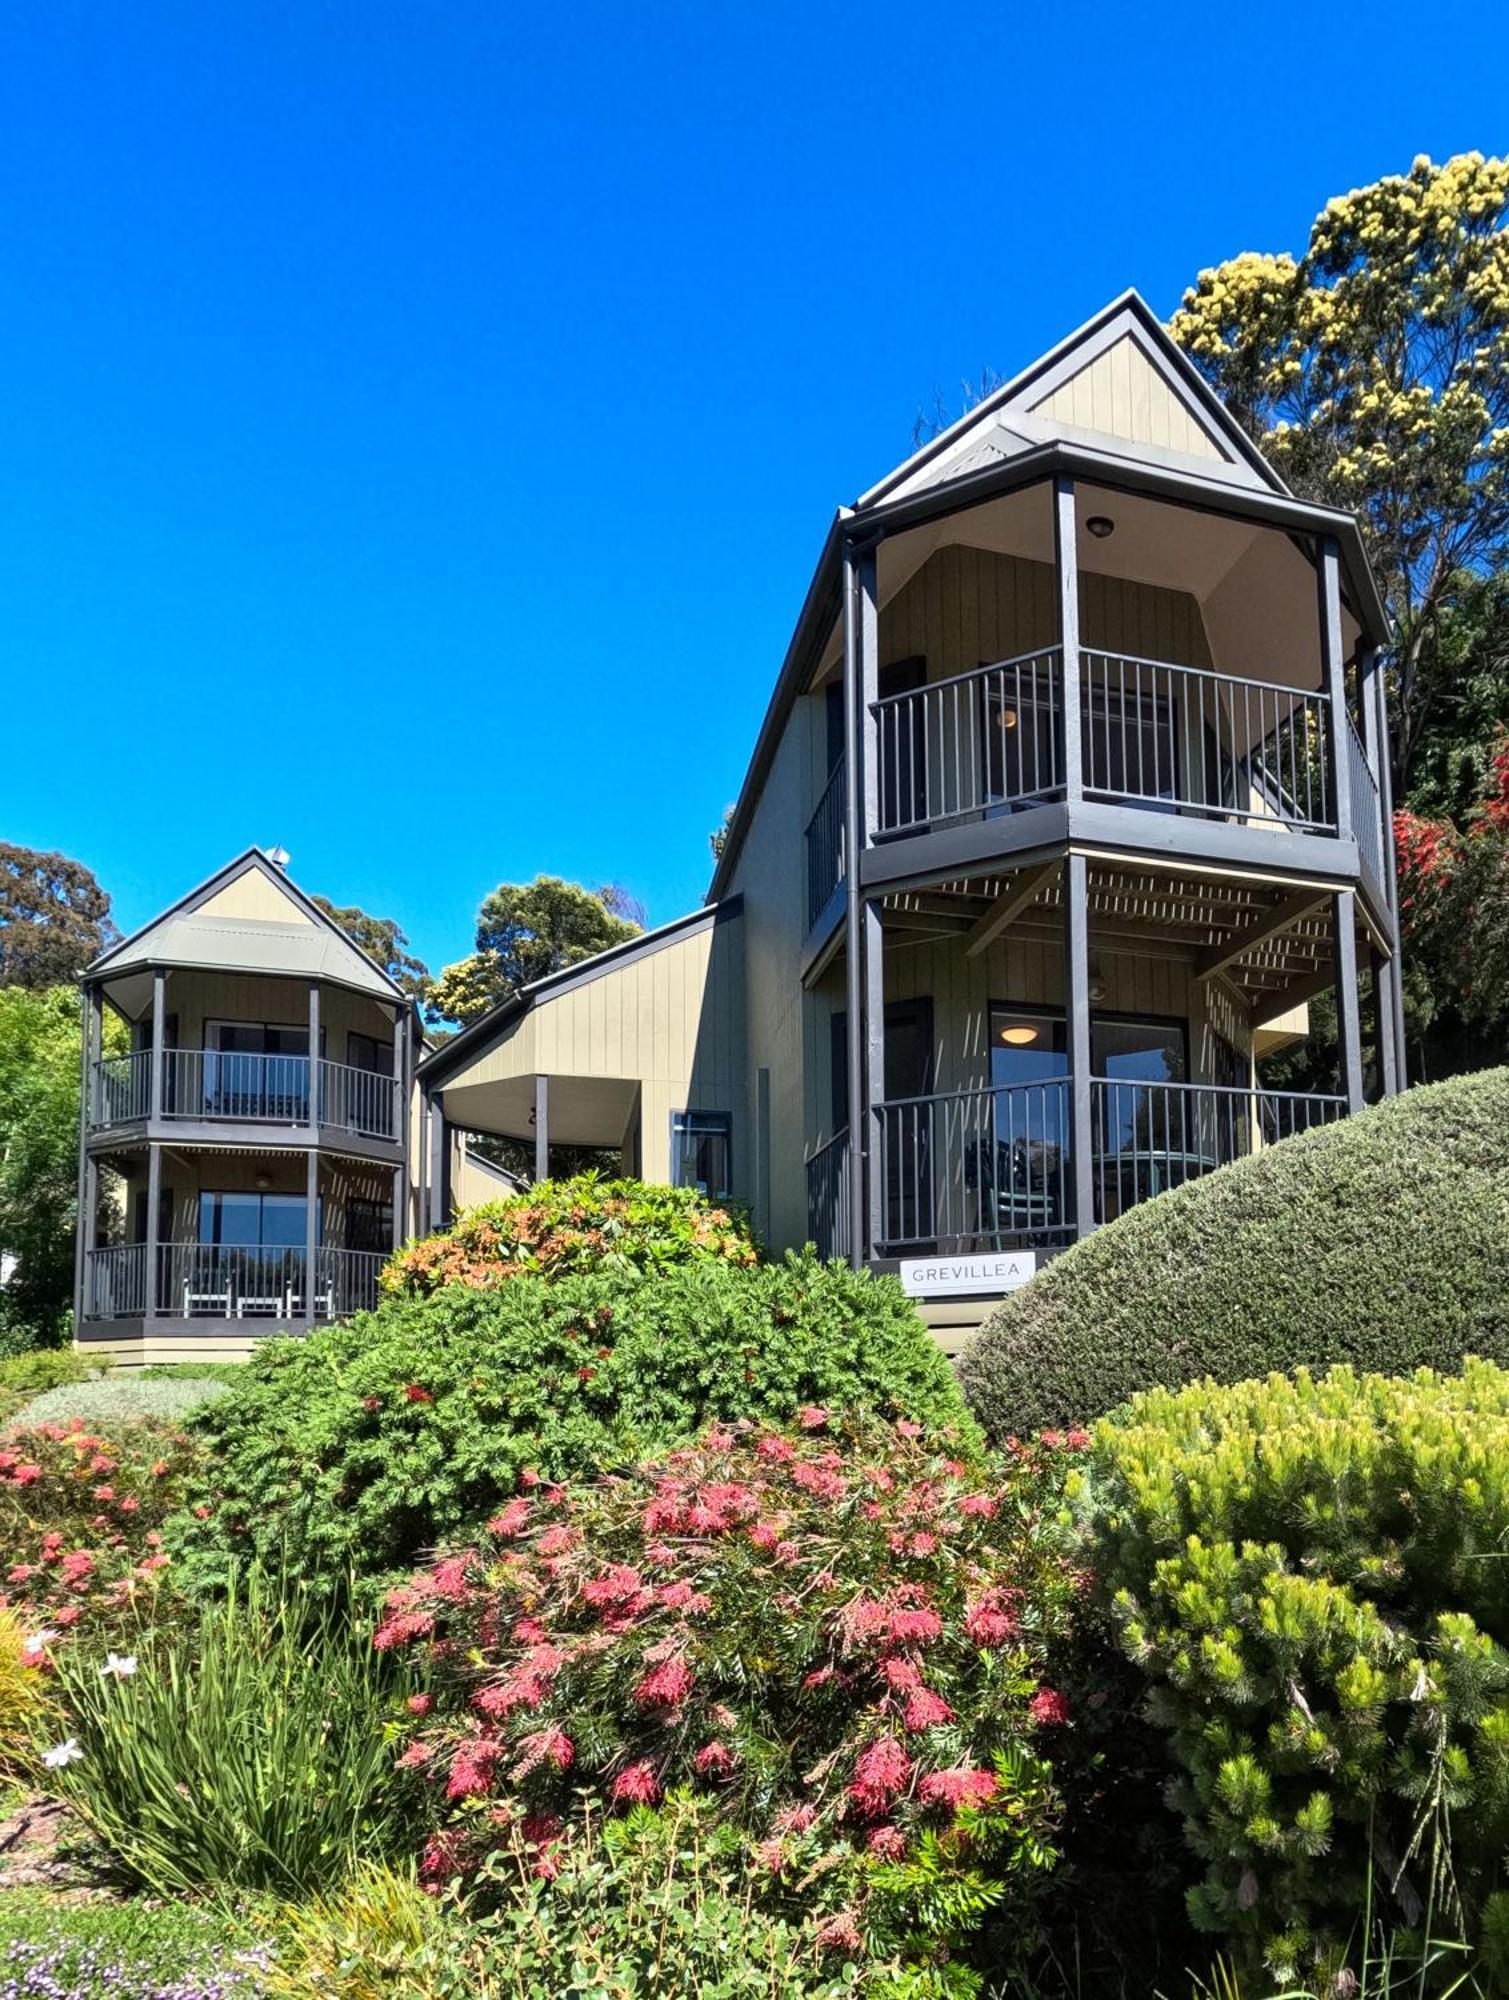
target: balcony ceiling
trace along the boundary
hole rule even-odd
[[[1264,882],[1212,874],[1184,874],[1092,861],[1088,869],[1090,948],[1177,959],[1194,968],[1205,954],[1221,954],[1246,932],[1258,933],[1272,913],[1304,898],[1291,881]],[[1290,918],[1276,934],[1263,937],[1222,967],[1222,975],[1250,1006],[1324,972],[1332,961],[1332,928],[1328,905],[1317,889],[1312,910]],[[883,922],[891,936],[955,936],[963,940],[1019,878],[1012,872],[958,881],[922,891],[896,893],[883,899]],[[1058,879],[1050,880],[1001,934],[1001,941],[1060,942],[1062,901]]]

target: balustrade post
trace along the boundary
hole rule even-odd
[[[1083,705],[1079,605],[1079,574],[1074,482],[1071,478],[1058,477],[1053,488],[1055,563],[1058,583],[1062,694],[1064,795],[1071,804],[1083,799]]]
[[[74,1289],[74,1329],[76,1334],[84,1314],[89,1249],[93,1223],[93,1212],[88,1199],[90,1165],[88,1135],[94,1120],[95,1061],[94,1054],[95,1024],[98,989],[84,989],[80,1005],[80,1046],[81,1074]]]
[[[867,1167],[869,1243],[873,1253],[887,1236],[886,1207],[886,1169],[882,1114],[879,1108],[885,1097],[885,1030],[883,932],[880,905],[870,900],[864,904],[863,928],[865,983],[865,1068],[866,1090],[863,1124],[851,1117],[851,1143],[859,1129],[863,1129]]]
[[[317,1276],[317,1256],[320,1243],[318,1175],[319,1155],[312,1145],[306,1156],[306,1210],[305,1265],[303,1287],[303,1322],[306,1330],[314,1326]]]
[[[854,1269],[863,1268],[866,1213],[863,1168],[864,1091],[863,1006],[864,999],[862,904],[860,890],[861,857],[864,846],[863,766],[860,710],[863,692],[860,653],[860,622],[857,611],[859,556],[846,544],[843,554],[842,577],[843,673],[842,688],[845,749],[845,786],[844,809],[846,864],[845,882],[846,1068],[848,1110],[850,1262]]]

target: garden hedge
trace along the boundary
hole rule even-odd
[[[1414,1090],[1336,1125],[1298,1136],[1138,1208],[1065,1253],[993,1315],[958,1363],[965,1395],[993,1437],[1090,1420],[1144,1389],[1208,1378],[1229,1383],[1272,1370],[1343,1361],[1387,1373],[1456,1366],[1467,1352],[1509,1361],[1509,1070],[1496,1070]]]
[[[336,1579],[347,1565],[370,1577],[411,1566],[424,1550],[474,1530],[529,1471],[551,1480],[590,1476],[682,1439],[713,1419],[791,1420],[805,1405],[857,1408],[959,1430],[963,1443],[979,1442],[951,1370],[894,1280],[876,1280],[808,1255],[748,1268],[713,1257],[650,1273],[611,1268],[552,1280],[525,1274],[488,1290],[453,1283],[425,1297],[390,1297],[376,1310],[308,1337],[266,1342],[225,1395],[196,1414],[193,1428],[213,1446],[213,1473],[175,1539],[196,1578],[246,1553]]]

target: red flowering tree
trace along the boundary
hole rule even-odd
[[[1413,1016],[1420,1031],[1429,1028],[1437,1016],[1450,1007],[1474,1035],[1503,1035],[1509,1028],[1509,732],[1502,731],[1490,758],[1482,796],[1463,824],[1400,810],[1394,826],[1406,968]]]
[[[1061,1471],[1085,1438],[1048,1439],[982,1466],[930,1449],[911,1423],[844,1431],[811,1409],[795,1432],[723,1426],[631,1475],[570,1489],[537,1482],[501,1509],[476,1547],[448,1553],[390,1595],[375,1645],[410,1650],[426,1674],[403,1764],[429,1778],[435,1823],[422,1863],[429,1877],[472,1876],[490,1854],[524,1837],[548,1879],[588,1813],[657,1804],[671,1788],[689,1788],[747,1836],[761,1894],[799,1901],[824,1947],[851,1953],[889,1948],[926,1914],[934,1952],[956,1946],[990,1902],[1014,1898],[1024,1917],[1036,1878],[1051,1865],[1055,1801],[1043,1739],[1072,1722],[1062,1697],[1043,1680],[1079,1583],[1060,1525]]]
[[[77,1420],[10,1430],[0,1442],[0,1606],[17,1612],[33,1640],[83,1625],[105,1638],[134,1629],[146,1604],[156,1598],[169,1559],[162,1551],[161,1524],[180,1503],[188,1474],[198,1464],[199,1449],[185,1434],[166,1426],[138,1420],[111,1438]]]

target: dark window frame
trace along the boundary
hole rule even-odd
[[[694,1184],[681,1179],[682,1155],[680,1142],[684,1136],[702,1131],[706,1136],[721,1136],[724,1142],[725,1173],[726,1187],[720,1191],[707,1189],[707,1199],[717,1202],[731,1201],[734,1181],[734,1160],[732,1144],[733,1115],[728,1111],[681,1108],[670,1113],[671,1185],[679,1187]]]

